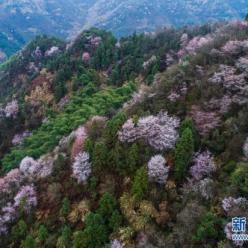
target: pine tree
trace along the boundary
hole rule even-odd
[[[134,178],[134,181],[132,187],[132,194],[137,201],[138,201],[142,200],[145,196],[146,193],[148,189],[148,176],[147,171],[145,167],[141,167],[143,168],[138,169]]]
[[[182,134],[179,140],[176,145],[175,154],[175,176],[178,181],[182,180],[184,177],[187,171],[193,155],[194,149],[194,143],[192,131],[188,128],[186,128],[182,133]]]

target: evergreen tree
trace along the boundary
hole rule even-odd
[[[135,175],[134,180],[132,187],[132,194],[137,201],[138,201],[142,200],[147,192],[148,188],[148,177],[147,170],[145,167],[141,167],[141,168],[137,170]]]
[[[126,171],[130,173],[133,173],[136,169],[138,165],[140,159],[139,156],[139,149],[138,145],[134,143],[129,149],[128,152],[126,162]]]
[[[192,131],[188,128],[187,128],[185,129],[184,129],[180,138],[176,145],[175,154],[175,176],[178,181],[182,180],[186,174],[187,171],[193,155],[194,149],[194,143]]]
[[[97,248],[104,247],[108,240],[107,230],[105,224],[104,226],[104,221],[101,215],[99,214],[98,214],[91,213],[87,215],[85,223],[85,229],[76,233],[75,233],[73,241],[73,248]]]
[[[48,236],[48,232],[45,226],[43,225],[41,225],[39,229],[38,238],[41,243],[45,243],[46,239],[47,241]]]
[[[28,235],[24,241],[22,242],[21,247],[22,248],[34,248],[36,247],[35,242],[35,241],[31,235]]]

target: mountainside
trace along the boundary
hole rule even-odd
[[[93,26],[103,28],[111,31],[118,36],[122,36],[130,34],[135,31],[140,32],[149,32],[166,25],[180,26],[188,24],[201,23],[209,21],[226,20],[243,17],[248,11],[248,4],[246,0],[156,0],[152,1],[144,0],[112,0],[108,1],[102,0],[56,0],[34,0],[30,1],[20,0],[16,1],[10,0],[2,0],[0,3],[0,51],[5,53],[8,56],[14,53],[33,37],[39,34],[46,34],[56,36],[62,38],[70,38],[75,36],[80,30],[89,28]],[[0,60],[3,60],[5,56],[0,53]]]
[[[166,28],[155,34],[136,34],[118,40],[109,32],[93,28],[82,32],[74,41],[68,44],[58,39],[38,36],[10,60],[0,66],[0,247],[15,247],[122,248],[205,247],[231,248],[246,246],[244,242],[232,241],[232,218],[239,216],[248,218],[248,69],[248,21],[236,21],[230,23],[187,27],[176,29]]]

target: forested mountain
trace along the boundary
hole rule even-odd
[[[93,28],[82,32],[74,41],[68,44],[58,39],[41,36],[37,37],[21,51],[0,67],[0,172],[0,247],[49,247],[98,248],[107,247],[116,248],[211,247],[225,248],[246,245],[242,242],[232,242],[231,219],[236,216],[248,217],[248,125],[248,80],[248,21],[236,21],[228,23],[175,29],[167,28],[152,34],[135,34],[118,40],[109,32]]]
[[[59,38],[71,38],[78,34],[80,30],[89,28],[94,26],[112,31],[116,37],[128,35],[134,32],[149,32],[166,25],[181,26],[188,24],[205,23],[208,21],[227,20],[243,17],[248,10],[248,4],[246,0],[155,0],[151,1],[145,0],[58,0],[32,0],[28,1],[24,0],[0,0],[0,60],[11,55],[21,48],[27,41],[39,34],[53,35]]]

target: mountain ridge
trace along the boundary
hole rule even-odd
[[[93,26],[111,31],[118,37],[128,35],[134,32],[151,32],[166,25],[173,26],[179,26],[210,21],[228,20],[231,18],[243,18],[248,10],[248,3],[243,0],[234,1],[230,0],[226,1],[222,0],[208,1],[210,0],[196,0],[184,1],[180,0],[172,1],[153,1],[141,0],[137,1],[131,0],[119,0],[103,1],[105,0],[69,1],[61,0],[57,1],[47,0],[20,1],[3,0],[0,4],[0,50],[9,56],[19,49],[28,41],[36,35],[41,34],[54,35],[60,38],[72,38],[83,29],[87,29]]]

